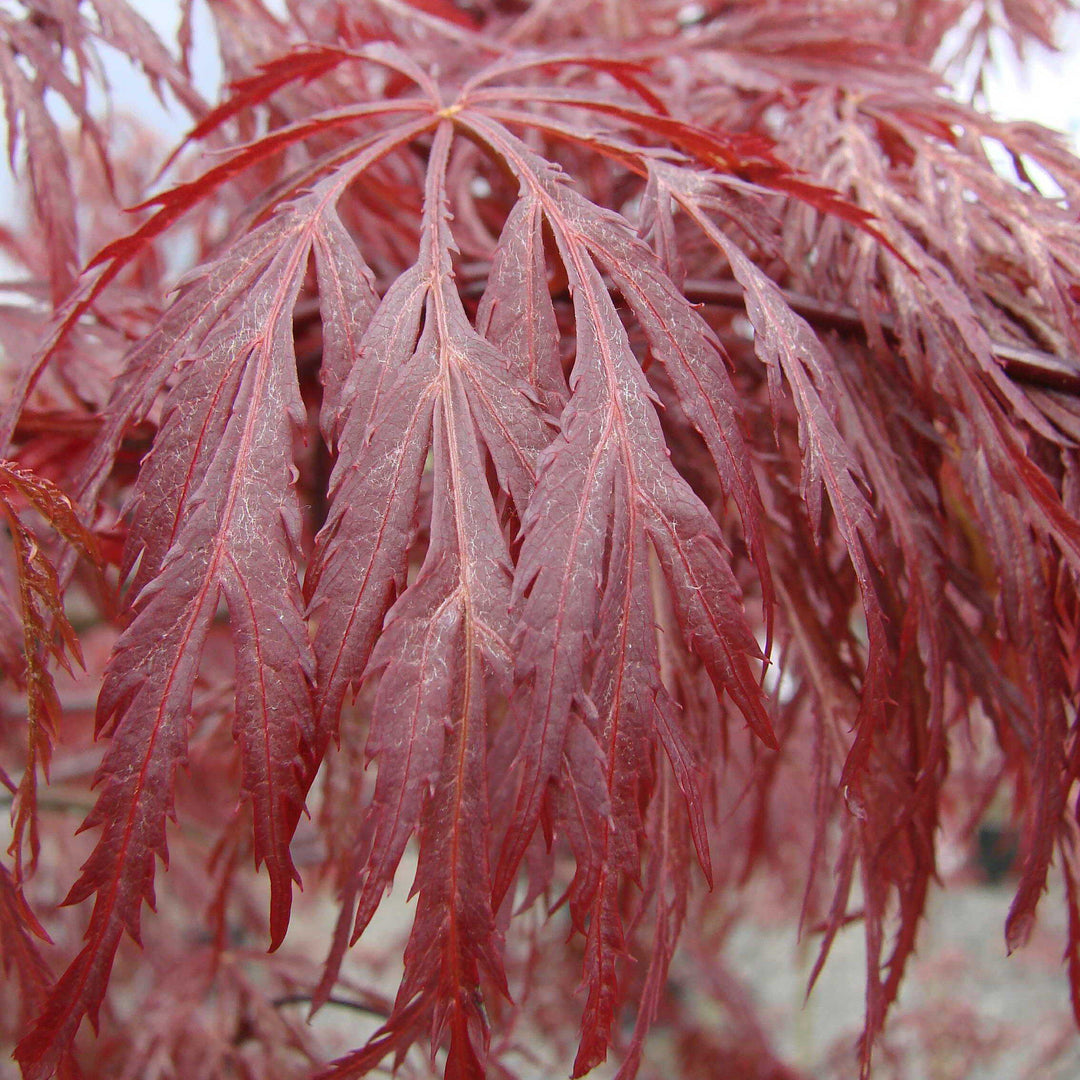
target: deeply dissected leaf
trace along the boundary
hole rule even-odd
[[[118,644],[99,699],[98,724],[113,736],[99,775],[103,790],[85,825],[103,827],[102,837],[68,896],[68,903],[96,896],[85,946],[50,997],[37,1028],[22,1042],[19,1054],[41,1072],[48,1069],[86,1012],[95,1020],[115,951],[125,930],[138,941],[140,904],[154,905],[154,859],[166,859],[165,818],[172,813],[173,773],[186,759],[187,725],[199,656],[221,599],[228,602],[237,654],[236,733],[244,766],[243,785],[254,803],[256,860],[267,862],[272,884],[272,942],[279,945],[287,926],[294,870],[287,846],[301,810],[313,728],[311,685],[313,666],[291,555],[297,525],[289,497],[292,429],[301,419],[291,341],[291,312],[308,255],[312,222],[297,212],[290,235],[269,256],[245,301],[249,306],[224,321],[185,365],[138,491],[134,511],[148,543],[128,560],[140,559],[141,588],[134,619]],[[154,499],[158,470],[171,467],[186,476],[186,496],[172,504]]]
[[[17,582],[17,613],[21,624],[23,661],[17,676],[25,689],[27,701],[28,750],[23,776],[15,794],[17,800],[10,851],[15,855],[17,880],[23,877],[24,836],[29,848],[31,873],[40,849],[37,806],[37,772],[39,765],[46,779],[61,709],[49,664],[54,661],[70,671],[70,658],[81,664],[82,659],[77,635],[63,609],[58,576],[40,540],[21,518],[23,509],[35,510],[75,551],[99,562],[98,543],[78,518],[68,497],[51,483],[8,461],[0,461],[0,509],[11,535]]]
[[[954,780],[972,758],[971,806],[984,807],[1007,777],[1021,824],[1020,880],[1005,930],[1010,949],[1028,937],[1056,852],[1065,865],[1071,983],[1078,981],[1073,798],[1078,680],[1080,242],[1074,233],[1080,168],[1055,140],[947,100],[927,57],[964,5],[772,5],[581,1],[290,0],[283,13],[256,0],[210,0],[229,90],[209,109],[189,84],[195,8],[183,4],[176,62],[124,0],[36,2],[0,15],[0,68],[13,158],[25,146],[45,283],[20,286],[19,342],[48,299],[55,317],[10,380],[1,493],[18,571],[0,655],[29,688],[31,739],[16,797],[14,876],[0,867],[0,924],[28,1015],[16,1054],[27,1078],[73,1069],[82,1018],[113,1028],[108,985],[148,966],[119,948],[125,934],[153,951],[179,917],[200,947],[175,995],[185,1015],[168,1031],[169,986],[156,982],[153,1021],[110,1076],[183,1069],[197,986],[227,986],[244,1019],[200,1059],[262,1075],[242,1049],[255,1038],[285,1076],[297,1063],[339,1080],[394,1064],[468,1079],[513,1075],[522,1054],[551,1052],[542,1068],[584,1077],[615,1051],[627,1080],[649,1059],[654,1021],[673,1025],[668,1075],[706,1040],[673,989],[691,971],[696,992],[726,1003],[761,1069],[782,1069],[715,961],[739,891],[756,874],[777,876],[790,914],[821,939],[812,984],[843,926],[859,920],[866,942],[866,1009],[858,1063],[865,1076],[918,942],[942,829],[956,830]],[[82,555],[96,542],[35,463],[54,468],[68,447],[73,504],[100,535],[127,593],[97,701],[97,733],[108,740],[85,828],[96,836],[66,902],[93,901],[83,944],[52,988],[31,905],[38,830],[57,826],[33,808],[37,765],[47,765],[62,707],[47,667],[79,652],[62,604],[76,559],[40,550],[26,503]],[[120,49],[191,112],[195,126],[163,166],[175,184],[144,199],[129,232],[111,237],[87,265],[74,192],[81,161],[47,109],[46,85],[73,111],[108,183],[118,148],[84,102],[94,39]],[[289,950],[294,884],[334,882],[340,907],[321,976],[299,965],[294,992],[266,1002],[239,957],[260,926],[242,886],[245,860],[267,870],[269,946]],[[364,1045],[320,1066],[281,1008],[338,1009],[363,970],[354,1004],[380,1018]],[[379,952],[387,892],[411,871],[414,911],[399,965],[357,965]],[[1017,39],[1046,37],[1049,7],[1029,0],[1001,14]],[[208,870],[211,886],[142,924],[141,907]],[[90,352],[113,381],[90,395],[72,373]],[[984,143],[995,139],[1017,162],[1013,181],[990,168]],[[531,980],[542,963],[559,968],[554,1007]],[[1063,194],[1047,200],[1034,189],[1030,163],[1046,169]],[[538,954],[551,931],[575,942],[560,959]],[[5,232],[4,246],[22,258],[34,241]],[[676,943],[689,925],[696,956],[681,960]]]

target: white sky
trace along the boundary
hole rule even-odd
[[[1080,13],[1075,13],[1060,23],[1058,35],[1064,50],[1059,54],[1050,54],[1041,49],[1028,56],[1023,71],[1015,64],[1008,65],[1008,69],[996,72],[988,91],[989,104],[993,112],[1005,119],[1033,120],[1071,135],[1074,147],[1080,148]]]

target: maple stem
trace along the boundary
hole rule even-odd
[[[1070,366],[1064,358],[1049,352],[1020,345],[993,342],[993,353],[1005,371],[1015,382],[1080,397],[1080,371]],[[780,292],[790,308],[816,327],[865,335],[865,327],[861,316],[854,308],[824,302],[808,295],[780,287]],[[684,295],[695,304],[711,304],[741,309],[745,302],[742,286],[735,280],[687,279],[684,284]],[[481,295],[486,287],[487,263],[468,263],[459,268],[464,281],[461,290],[464,295]],[[885,336],[896,342],[897,336],[894,319],[882,313],[879,317],[879,325]]]
[[[347,1009],[373,1016],[385,1021],[390,1015],[389,1009],[351,999],[331,995],[326,999],[325,1004]],[[294,1005],[311,1005],[313,998],[311,994],[295,993],[274,998],[271,1003],[274,1008],[282,1008]]]
[[[1018,382],[1080,396],[1080,371],[1070,369],[1062,358],[1051,353],[1022,346],[994,342],[993,347],[994,354],[1007,374]],[[807,295],[781,288],[784,299],[794,311],[815,326],[851,332],[865,332],[861,316],[853,308],[825,303]],[[734,280],[720,281],[690,279],[685,282],[684,291],[687,298],[697,303],[709,303],[738,308],[744,305],[744,293],[740,284]],[[883,333],[895,341],[897,336],[893,318],[882,314],[878,320]]]

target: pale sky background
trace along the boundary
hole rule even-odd
[[[1062,54],[1050,54],[1041,49],[1029,56],[1023,70],[1014,64],[996,73],[988,93],[990,109],[1003,118],[1033,120],[1069,134],[1075,147],[1080,148],[1080,12],[1060,22],[1059,38],[1064,47]]]

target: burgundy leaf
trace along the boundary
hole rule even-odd
[[[1080,167],[1061,136],[986,116],[948,89],[958,72],[979,91],[999,48],[1046,44],[1067,0],[1009,0],[1004,4],[675,4],[659,0],[288,0],[181,0],[175,42],[156,37],[130,0],[10,0],[0,12],[0,78],[11,163],[25,194],[26,220],[0,220],[0,251],[10,264],[0,314],[8,387],[0,427],[0,784],[12,794],[13,838],[0,878],[5,1014],[0,1024],[25,1078],[414,1075],[503,1080],[518,1075],[648,1075],[794,1077],[777,1021],[755,1015],[756,970],[737,980],[724,961],[741,921],[797,928],[815,948],[810,988],[853,923],[864,940],[862,1036],[829,1067],[866,1077],[934,1056],[941,1027],[971,1070],[1000,1071],[999,1050],[1027,1045],[953,1001],[944,1020],[901,992],[920,967],[930,893],[968,887],[979,866],[955,867],[989,817],[1017,834],[1007,949],[1060,932],[1074,1006],[1080,999],[1076,702],[1080,697]],[[96,91],[114,50],[191,116],[174,152]],[[1033,930],[1059,856],[1068,922]],[[191,77],[216,48],[226,89],[206,104]],[[1048,1057],[1009,1065],[1054,1072],[1072,1042],[1044,1024]]]

